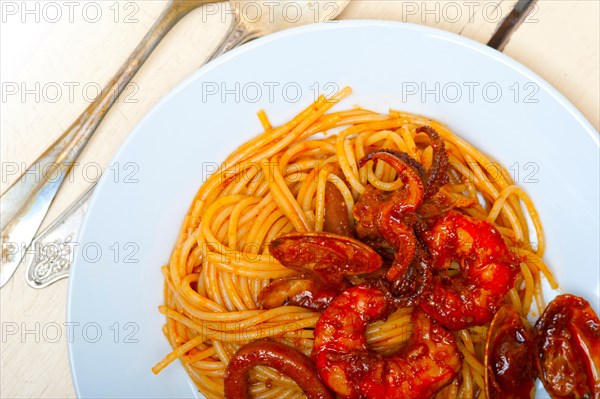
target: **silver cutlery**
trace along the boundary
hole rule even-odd
[[[35,237],[30,246],[29,256],[25,257],[26,266],[26,281],[32,288],[43,288],[63,278],[68,277],[70,267],[73,261],[76,249],[78,232],[83,221],[92,194],[95,188],[95,184],[87,189],[83,194],[48,227]]]
[[[34,237],[68,169],[65,169],[57,182],[42,182],[32,187],[18,182],[6,191],[2,197],[2,266],[0,270],[0,288],[8,281],[21,261],[28,247],[33,245],[26,269],[26,280],[33,288],[42,288],[67,276],[71,265],[73,244],[77,242],[79,229],[95,186],[91,187],[38,236]],[[207,62],[250,40],[295,26],[328,21],[337,17],[351,0],[283,0],[279,1],[229,0],[236,17],[224,39],[207,60]],[[100,99],[100,103],[92,104],[55,144],[34,163],[34,167],[52,162],[64,164],[75,160],[114,101],[114,94],[112,103],[107,99]],[[119,83],[119,87],[125,87],[152,50],[174,24],[190,11],[209,0],[173,0],[135,51],[137,61],[134,69],[126,63],[113,80]],[[291,7],[296,11],[291,17],[284,12]],[[11,243],[22,243],[20,249],[10,248]],[[246,13],[252,7],[252,16]],[[257,5],[261,9],[257,15]],[[151,45],[144,41],[152,41]]]
[[[115,101],[162,39],[188,13],[204,4],[215,2],[215,0],[170,0],[160,16],[125,62],[98,96],[57,140],[44,152],[0,198],[0,215],[2,255],[0,265],[0,287],[4,286],[16,270],[40,226],[57,192],[73,164]],[[41,179],[31,179],[26,176],[41,176],[40,171],[45,171]]]

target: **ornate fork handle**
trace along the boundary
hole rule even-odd
[[[35,238],[30,246],[32,250],[26,267],[26,281],[32,288],[43,288],[63,278],[67,278],[75,255],[75,249],[79,247],[78,234],[96,184],[89,188],[64,212],[50,225]]]

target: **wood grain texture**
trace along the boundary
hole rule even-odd
[[[27,97],[25,102],[15,95],[2,102],[2,117],[0,121],[1,162],[31,162],[73,121],[88,104],[81,91],[83,85],[104,84],[136,45],[165,5],[164,1],[135,1],[139,8],[135,15],[139,22],[125,23],[123,16],[115,23],[110,7],[114,2],[97,2],[105,14],[111,16],[92,24],[79,18],[72,23],[64,19],[55,24],[28,64],[21,71],[17,81],[31,87],[38,82],[42,85],[53,82],[63,86],[69,81],[79,84],[72,99],[65,93],[55,102]],[[2,339],[0,343],[0,398],[70,398],[75,396],[68,364],[66,314],[67,284],[64,280],[40,291],[29,288],[24,282],[22,266],[0,294],[0,320],[2,324]],[[75,167],[72,182],[64,184],[46,220],[52,220],[89,185],[97,170],[104,169],[124,139],[152,106],[175,85],[199,67],[228,29],[220,13],[210,6],[193,12],[177,25],[134,78],[136,92],[128,91],[116,103],[78,161],[88,169]],[[600,125],[600,36],[598,28],[599,3],[595,1],[540,0],[534,13],[512,37],[504,51],[545,78],[578,107],[597,129]],[[515,1],[446,1],[354,0],[341,17],[397,20],[427,25],[454,32],[484,43],[490,38],[502,16],[507,14]],[[2,182],[2,192],[17,176],[13,176]],[[55,339],[54,326],[59,326],[60,339]]]

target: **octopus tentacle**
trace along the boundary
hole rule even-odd
[[[416,129],[416,133],[424,133],[429,136],[433,150],[433,154],[432,163],[424,178],[425,184],[425,191],[424,196],[426,199],[434,196],[438,192],[441,187],[449,182],[449,178],[447,172],[449,164],[449,159],[445,148],[445,144],[443,140],[431,126],[422,126]]]

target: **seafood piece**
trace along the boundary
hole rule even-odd
[[[399,307],[408,307],[417,306],[420,302],[426,291],[430,287],[433,277],[431,263],[429,256],[423,245],[419,242],[416,248],[416,252],[412,262],[407,271],[403,274],[402,278],[398,278],[389,284],[389,289],[394,297],[394,304]]]
[[[382,236],[385,240],[388,243],[395,249],[393,262],[385,277],[390,281],[395,281],[405,277],[409,272],[410,266],[416,254],[418,243],[411,223],[407,222],[407,218],[398,218],[388,212],[390,207],[382,212],[381,218],[379,224],[379,229]]]
[[[416,253],[417,240],[412,227],[418,218],[413,214],[423,201],[424,193],[422,178],[424,171],[421,165],[404,153],[383,149],[370,153],[359,161],[358,166],[362,167],[366,162],[373,160],[381,160],[386,162],[394,168],[405,185],[404,189],[388,193],[372,189],[366,191],[355,206],[353,213],[357,221],[357,235],[368,242],[374,242],[380,249],[386,245],[381,243],[381,239],[394,250],[394,261],[386,276],[389,281],[393,281],[403,278],[408,272]]]
[[[313,363],[307,356],[294,348],[287,345],[271,341],[255,341],[244,346],[237,351],[231,359],[226,370],[224,382],[225,394],[225,399],[245,399],[250,397],[249,388],[249,371],[254,367],[259,365],[272,367],[294,380],[303,391],[309,399],[335,399],[334,395],[320,380]]]
[[[433,150],[433,154],[431,166],[429,168],[424,179],[425,185],[425,190],[424,195],[425,199],[431,198],[438,192],[441,187],[449,182],[449,178],[447,172],[449,164],[449,159],[445,148],[445,144],[443,140],[431,126],[422,126],[416,129],[416,133],[424,133],[429,136]]]
[[[323,282],[334,287],[344,284],[344,276],[368,273],[375,271],[382,265],[382,259],[373,249],[359,241],[352,238],[328,233],[316,233],[293,233],[284,235],[272,241],[269,246],[270,252],[280,263],[289,268],[300,270],[309,270],[319,277]]]
[[[488,330],[484,355],[486,399],[530,399],[535,389],[534,384],[537,375],[534,363],[536,348],[534,331],[527,321],[510,305],[504,305],[495,315]]]
[[[420,164],[405,153],[387,149],[381,149],[369,153],[359,161],[358,166],[359,169],[370,161],[381,160],[392,166],[398,172],[398,177],[405,185],[404,189],[395,191],[394,192],[397,196],[394,201],[385,201],[398,216],[408,212],[414,212],[419,207],[423,200],[424,190],[422,179],[424,174],[424,169]]]
[[[353,215],[356,221],[355,227],[358,238],[365,243],[377,251],[378,253],[386,258],[393,259],[394,255],[394,250],[390,244],[385,240],[380,231],[380,227],[381,213],[382,209],[387,203],[402,200],[403,194],[396,192],[386,192],[377,189],[370,185],[367,185],[365,191],[356,203],[353,209]]]
[[[340,292],[349,287],[346,276],[370,273],[380,268],[382,264],[382,259],[372,248],[352,238],[328,233],[292,233],[280,237],[270,242],[270,252],[282,265],[299,271],[299,276],[276,280],[270,283],[259,295],[259,302],[263,308],[271,308],[286,305],[302,306],[312,310],[323,311]]]
[[[392,356],[382,357],[368,348],[365,336],[366,325],[372,322],[387,317],[393,309],[388,296],[384,291],[363,285],[359,285],[345,291],[332,302],[319,319],[315,328],[315,338],[312,355],[321,379],[342,398],[386,398],[425,399],[430,397],[456,377],[462,365],[462,356],[457,346],[454,336],[417,308],[411,316],[414,329],[407,346]]]
[[[420,305],[426,313],[451,330],[458,330],[477,325],[488,323],[503,303],[505,295],[513,287],[519,268],[520,260],[509,251],[500,232],[488,222],[463,215],[455,211],[450,211],[436,222],[433,227],[422,235],[433,261],[433,268],[439,272],[434,275],[431,289]],[[459,263],[459,270],[453,274],[448,271],[453,261]]]
[[[587,301],[577,296],[566,294],[557,297],[550,303],[535,325],[538,332],[538,356],[536,361],[539,375],[548,393],[555,399],[587,398],[596,399],[600,398],[600,320]]]
[[[340,290],[336,288],[327,287],[316,278],[303,278],[284,278],[275,280],[262,290],[258,298],[258,305],[264,309],[269,309],[287,305],[294,306],[299,306],[319,312],[323,311],[340,292]]]
[[[343,196],[335,185],[328,181],[325,187],[325,209],[323,231],[344,236],[352,237],[353,233],[351,224],[349,219],[347,206]],[[339,165],[337,165],[333,172],[338,178],[343,179],[343,174]]]

